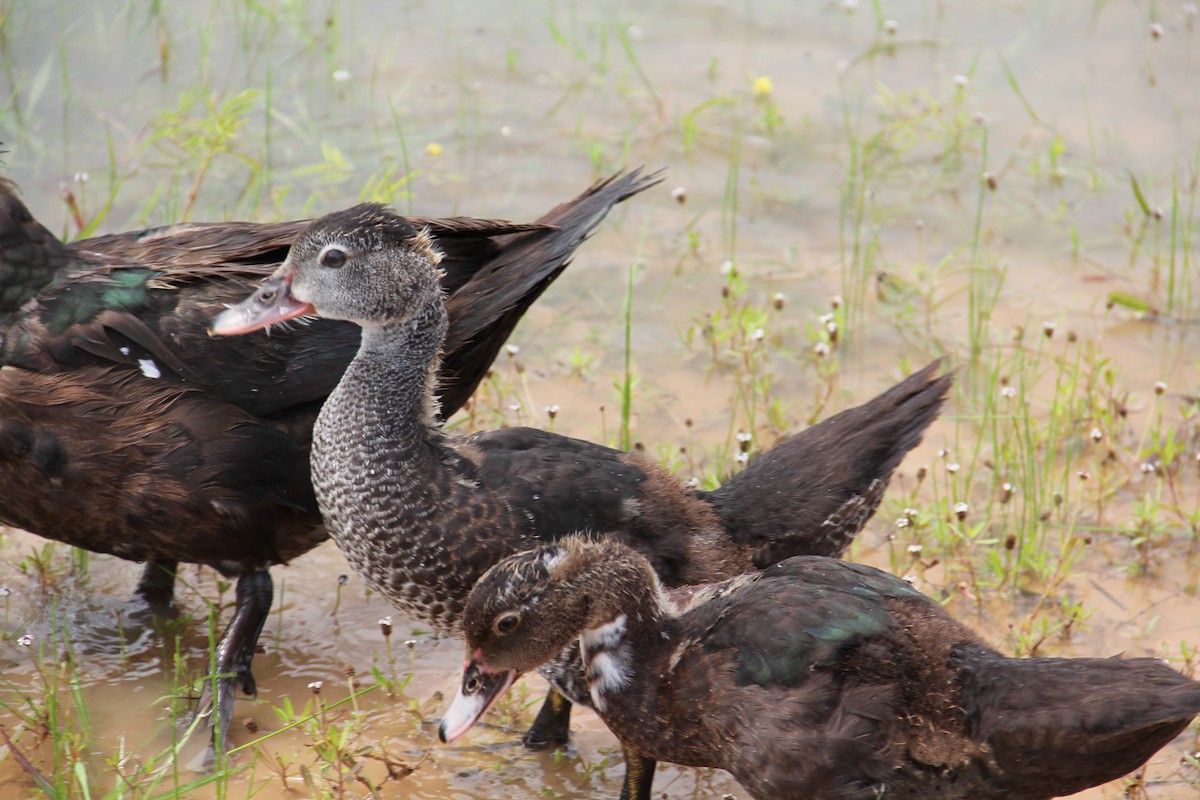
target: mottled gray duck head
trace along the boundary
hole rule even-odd
[[[365,326],[408,321],[431,302],[442,299],[436,264],[442,259],[427,232],[417,230],[409,221],[377,203],[366,203],[316,219],[295,240],[283,265],[247,299],[216,316],[210,330],[213,335],[232,335],[246,333],[294,318],[314,315],[330,319],[346,320]]]

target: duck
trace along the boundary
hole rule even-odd
[[[353,322],[363,328],[361,347],[317,416],[311,454],[313,484],[328,531],[354,570],[397,609],[448,636],[459,636],[467,595],[481,575],[503,557],[581,530],[622,541],[644,553],[666,585],[701,583],[730,577],[796,553],[841,554],[878,505],[892,472],[939,412],[954,379],[937,360],[863,406],[843,412],[781,442],[711,492],[693,489],[647,458],[588,441],[529,427],[513,427],[456,437],[443,428],[434,391],[449,318],[437,277],[442,256],[435,236],[379,204],[362,204],[319,218],[298,236],[273,283],[212,320],[213,335],[238,335],[308,315]],[[532,747],[567,743],[571,705],[590,702],[577,655],[567,652],[543,671],[553,688],[523,740]]]
[[[359,347],[359,326],[324,320],[240,338],[213,338],[206,334],[211,317],[270,277],[308,221],[190,223],[106,235],[65,245],[34,218],[9,180],[0,181],[0,523],[91,551],[146,563],[136,592],[161,611],[170,607],[178,563],[204,564],[236,581],[234,616],[218,642],[210,678],[204,680],[195,712],[213,729],[206,765],[225,749],[236,689],[256,695],[251,663],[274,596],[269,567],[290,562],[328,539],[312,488],[307,458],[316,414]],[[567,266],[576,250],[614,206],[660,182],[662,176],[635,169],[600,181],[530,224],[485,219],[412,217],[411,223],[434,233],[444,254],[438,279],[446,300],[448,334],[436,378],[440,413],[450,416],[468,400],[522,315]]]
[[[639,781],[623,799],[648,800],[657,761],[725,769],[757,800],[918,800],[1047,800],[1081,791],[1130,773],[1187,727],[1200,708],[1200,685],[1154,658],[1011,658],[995,650],[931,599],[903,580],[876,568],[821,556],[794,556],[760,571],[706,585],[668,590],[644,555],[616,539],[575,535],[506,558],[486,572],[467,598],[462,627],[467,653],[461,686],[438,728],[443,742],[458,741],[519,676],[552,659],[572,640],[580,647],[593,707],[636,760]]]

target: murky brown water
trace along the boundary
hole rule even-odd
[[[999,181],[985,203],[980,262],[1006,270],[990,325],[997,344],[1016,326],[1059,326],[1046,352],[1065,353],[1068,329],[1115,364],[1119,385],[1130,392],[1126,440],[1144,440],[1159,378],[1171,385],[1162,412],[1177,423],[1200,388],[1196,319],[1149,323],[1103,305],[1109,292],[1146,293],[1155,281],[1146,262],[1169,247],[1169,211],[1131,263],[1131,237],[1142,223],[1127,177],[1136,174],[1150,205],[1170,208],[1173,173],[1185,217],[1200,148],[1200,26],[1193,5],[1179,3],[887,2],[877,5],[899,27],[889,36],[871,4],[765,2],[664,4],[537,2],[186,4],[153,15],[141,6],[61,0],[52,6],[18,1],[3,16],[0,80],[11,94],[0,110],[4,159],[34,212],[56,231],[75,232],[58,194],[64,184],[95,214],[120,182],[104,231],[177,220],[198,171],[172,177],[186,136],[150,145],[155,117],[193,86],[222,100],[249,87],[261,92],[229,154],[214,157],[191,218],[300,216],[348,205],[371,175],[417,170],[401,210],[529,219],[625,163],[669,167],[668,183],[615,212],[517,332],[522,378],[505,357],[498,370],[523,406],[514,414],[507,393],[479,417],[542,422],[544,405],[561,406],[555,430],[593,438],[615,431],[625,268],[641,252],[634,313],[635,437],[647,444],[709,452],[729,436],[736,395],[734,372],[681,340],[694,320],[721,307],[722,262],[732,257],[748,280],[747,302],[762,305],[778,290],[789,303],[772,321],[774,387],[792,431],[811,414],[816,387],[807,333],[834,294],[854,295],[841,276],[856,241],[840,207],[855,138],[874,161],[860,242],[866,276],[881,270],[935,290],[932,311],[872,282],[841,353],[839,385],[827,413],[866,399],[899,377],[902,357],[917,366],[938,352],[934,337],[962,355],[977,177],[986,167]],[[198,671],[207,647],[206,603],[219,596],[212,573],[189,569],[179,598],[188,618],[164,636],[128,614],[139,567],[106,557],[90,557],[86,578],[72,572],[66,548],[59,546],[46,581],[19,566],[45,540],[11,530],[0,535],[0,597],[3,703],[46,695],[39,670],[54,662],[66,630],[91,714],[91,734],[79,743],[101,784],[110,761],[156,754],[172,741],[166,676],[179,634],[181,663]],[[434,746],[434,721],[458,677],[460,645],[420,633],[396,617],[394,671],[413,677],[396,698],[375,690],[357,701],[368,716],[361,743],[381,743],[396,761],[420,766],[383,795],[428,798],[616,797],[621,771],[619,750],[594,715],[576,714],[576,752],[565,758],[522,752],[508,730],[476,730],[460,748]],[[1069,639],[1051,638],[1042,652],[1062,655],[1161,654],[1199,647],[1198,560],[1179,517],[1166,514],[1145,575],[1129,576],[1134,553],[1121,533],[1153,479],[1136,478],[1108,501],[1102,519],[1082,508],[1078,524],[1100,528],[1061,591],[1092,614]],[[391,672],[377,620],[393,611],[352,580],[338,592],[345,563],[329,543],[275,573],[278,600],[254,666],[261,697],[240,703],[234,719],[254,718],[259,734],[234,724],[237,745],[282,727],[273,707],[308,702],[310,681],[322,680],[327,703],[346,697],[345,664],[369,684],[371,667]],[[237,759],[252,770],[188,796],[279,798],[305,792],[299,768],[315,764],[310,733],[292,729]],[[1029,600],[1002,592],[951,600],[950,610],[1001,643],[1029,612]],[[952,412],[909,460],[891,496],[911,490],[916,467],[939,464],[938,447],[970,452],[976,419]],[[1150,762],[1149,798],[1196,798],[1195,773],[1179,766],[1182,753],[1196,750],[1194,730]],[[723,773],[661,766],[654,791],[672,799],[745,795]],[[889,523],[903,503],[896,499],[865,534],[855,557],[887,567]],[[1175,485],[1185,513],[1199,503],[1194,426]],[[0,797],[30,795],[32,782],[11,756],[0,750]],[[770,76],[781,125],[765,128],[766,100],[751,95],[758,76]],[[936,593],[962,579],[942,564],[921,572],[921,587]],[[1194,312],[1200,279],[1179,261],[1180,303]],[[40,770],[52,775],[49,746],[21,740]],[[986,118],[989,160],[982,164],[977,113]],[[1121,798],[1120,783],[1079,797]],[[1048,404],[1054,384],[1043,380],[1036,402]],[[525,701],[538,701],[543,686],[532,680]],[[736,209],[724,199],[731,181],[738,186]],[[15,731],[16,716],[0,711],[0,725]],[[687,187],[686,205],[671,198],[674,186]]]

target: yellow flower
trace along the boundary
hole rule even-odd
[[[756,78],[753,83],[752,90],[754,95],[759,96],[766,96],[771,94],[773,90],[773,83],[770,77],[764,75]]]
[[[443,151],[442,146],[436,142],[431,142],[424,148],[427,155],[436,157],[441,155]]]

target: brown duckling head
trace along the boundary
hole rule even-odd
[[[627,606],[631,597],[657,596],[661,590],[644,556],[614,541],[592,541],[582,536],[570,536],[556,543],[511,556],[491,567],[478,581],[468,599],[462,622],[467,654],[461,687],[439,730],[441,741],[451,743],[464,734],[521,675],[548,662],[585,631],[609,624]]]

